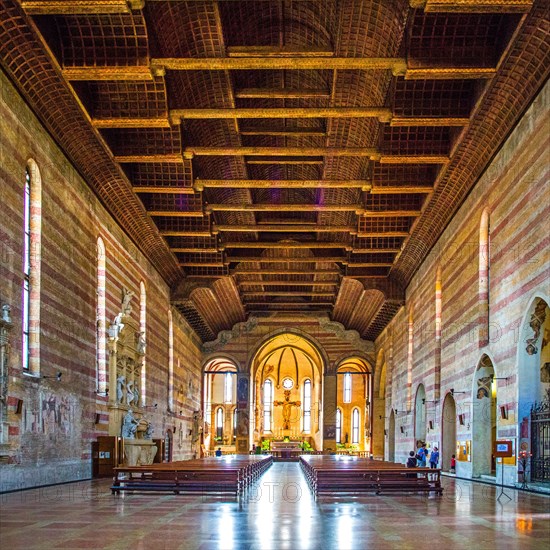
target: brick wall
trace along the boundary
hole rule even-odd
[[[8,404],[4,419],[9,427],[8,442],[0,446],[0,490],[86,478],[91,476],[91,443],[98,435],[108,433],[107,397],[97,396],[96,351],[96,328],[97,240],[100,235],[106,247],[106,314],[107,324],[120,311],[122,286],[134,291],[131,314],[139,324],[140,281],[144,281],[147,297],[147,404],[159,406],[148,413],[154,427],[154,437],[162,437],[166,430],[176,428],[174,459],[189,458],[194,451],[188,432],[192,426],[192,411],[199,409],[200,353],[198,339],[177,311],[173,310],[174,330],[174,385],[186,387],[186,392],[178,394],[174,414],[167,414],[168,390],[168,330],[169,288],[133,242],[127,237],[89,189],[5,77],[0,75],[1,96],[0,101],[0,302],[10,304],[13,324],[9,362]],[[21,312],[23,231],[23,194],[26,166],[32,158],[40,172],[42,183],[42,225],[40,311],[40,377],[24,376],[21,366]],[[53,376],[62,371],[62,381],[41,376]]]

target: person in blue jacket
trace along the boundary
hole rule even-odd
[[[438,465],[439,459],[439,452],[437,447],[434,447],[433,451],[431,452],[429,460],[431,470],[432,469],[436,469]]]

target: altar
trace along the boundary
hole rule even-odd
[[[283,461],[297,461],[300,455],[303,453],[302,448],[302,441],[271,441],[271,453],[274,458]]]

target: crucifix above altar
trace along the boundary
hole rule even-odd
[[[284,390],[284,401],[274,401],[273,404],[275,406],[282,406],[283,426],[283,430],[290,430],[290,420],[293,407],[301,407],[301,401],[290,401],[290,390]]]

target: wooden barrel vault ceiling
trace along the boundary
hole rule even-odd
[[[278,311],[323,314],[373,340],[404,303],[404,289],[479,176],[549,75],[548,2],[536,0],[259,0],[244,1],[152,0],[0,0],[0,46],[3,68],[94,191],[171,286],[173,302],[204,341],[254,314]]]

